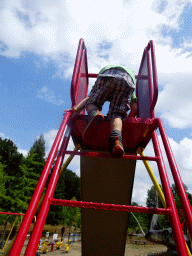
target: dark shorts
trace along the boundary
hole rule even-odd
[[[102,106],[106,101],[110,101],[109,110],[107,114],[107,118],[119,117],[124,121],[127,117],[127,112],[130,108],[131,96],[135,88],[135,84],[133,83],[132,79],[128,73],[122,69],[116,68],[112,68],[99,75],[89,95],[89,99],[87,100],[86,105],[93,104],[97,106],[100,111],[102,110]]]

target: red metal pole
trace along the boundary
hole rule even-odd
[[[66,154],[75,155],[86,156],[93,157],[110,158],[114,158],[114,156],[112,156],[108,153],[104,153],[90,152],[84,152],[70,151],[66,151]],[[124,155],[120,158],[123,159],[141,160],[156,161],[157,161],[157,157],[142,156],[132,155]]]
[[[20,228],[17,234],[17,236],[15,240],[11,250],[9,256],[19,256],[21,251],[28,231],[34,215],[43,190],[51,167],[53,162],[63,134],[65,128],[69,119],[71,112],[67,112],[65,115],[58,132],[46,163],[39,180],[36,188],[33,195],[23,220]]]
[[[157,162],[162,185],[166,201],[167,207],[171,209],[170,216],[170,220],[173,232],[176,247],[178,255],[181,256],[188,256],[188,254],[183,234],[178,215],[173,196],[170,185],[168,176],[166,170],[162,155],[156,131],[154,131],[152,137],[153,144],[156,156],[160,157],[159,158]]]
[[[152,62],[153,78],[153,86],[154,92],[153,99],[151,107],[151,110],[153,110],[157,101],[158,95],[158,84],[157,73],[156,62],[155,53],[153,41],[151,39],[150,43],[151,47],[151,58]]]
[[[151,52],[147,51],[147,61],[148,77],[149,89],[150,105],[151,106],[153,99],[153,88],[152,77],[151,66],[150,53]],[[154,118],[154,115],[152,115],[153,110],[151,108],[151,115],[150,117]]]
[[[170,209],[159,208],[155,208],[149,207],[151,208],[139,206],[118,205],[114,204],[98,203],[91,202],[77,201],[68,200],[56,199],[51,199],[50,202],[51,205],[59,205],[73,207],[86,208],[93,209],[106,210],[113,211],[132,212],[144,213],[159,214],[170,214]]]
[[[79,42],[76,58],[74,67],[72,79],[71,86],[71,93],[72,107],[76,106],[75,105],[75,98],[77,91],[77,87],[76,89],[77,83],[77,79],[79,72],[79,66],[82,54],[82,52],[84,44],[84,40],[81,38]]]
[[[171,170],[174,180],[176,187],[180,200],[182,206],[183,212],[184,215],[186,220],[186,224],[188,228],[191,238],[192,236],[192,211],[189,200],[182,181],[176,162],[172,151],[170,145],[169,141],[166,134],[163,124],[161,120],[162,119],[157,118],[159,129],[162,139],[165,149],[168,160]]]
[[[21,213],[17,213],[5,212],[0,212],[0,214],[13,215],[26,215]]]
[[[66,130],[65,134],[59,153],[51,178],[44,197],[37,219],[36,224],[35,222],[34,228],[29,241],[25,254],[26,256],[30,256],[35,255],[38,245],[44,226],[49,210],[50,204],[50,200],[53,196],[55,189],[59,176],[59,171],[61,167],[65,153],[65,151],[67,147],[70,135],[71,128],[68,126]]]

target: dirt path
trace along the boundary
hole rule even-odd
[[[126,256],[147,256],[148,253],[156,253],[166,251],[166,247],[162,245],[140,245],[130,244],[126,244],[125,255]],[[72,245],[70,245],[70,248],[67,254],[67,255],[80,256],[81,256],[81,243],[79,240]],[[53,252],[49,251],[52,249],[50,247],[48,254],[47,252],[46,256],[53,256],[64,255],[66,254],[65,249],[63,246],[60,250],[53,249],[55,250]],[[40,255],[44,254],[41,252],[41,250],[36,251],[40,253]]]

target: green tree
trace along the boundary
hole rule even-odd
[[[26,210],[28,205],[28,204],[30,201],[37,184],[41,174],[41,172],[43,168],[43,163],[40,163],[35,160],[37,154],[32,152],[24,159],[23,160],[22,164],[20,167],[22,171],[23,176],[19,178],[19,183],[22,190],[20,188],[20,194],[22,194],[22,197],[25,198],[25,202],[26,202],[25,206],[23,205]]]
[[[21,167],[23,174],[23,184],[25,184],[24,190],[23,191],[23,195],[26,199],[27,204],[29,202],[32,196],[39,179],[45,164],[45,141],[44,136],[43,134],[39,136],[39,137],[34,143],[29,152],[28,156],[24,159]]]
[[[4,139],[0,138],[0,151],[1,163],[4,167],[0,166],[0,175],[3,176],[3,182],[1,178],[0,187],[1,185],[1,193],[3,193],[3,196],[1,196],[1,207],[3,211],[16,212],[24,212],[27,208],[29,202],[32,196],[34,190],[39,179],[40,175],[45,163],[45,159],[44,158],[45,154],[44,139],[42,134],[37,141],[36,140],[30,151],[30,152],[26,158],[22,157],[24,156],[18,152],[15,144],[9,139]]]
[[[133,213],[134,214],[134,216],[131,213],[129,213],[129,225],[128,228],[130,230],[134,231],[134,232],[138,232],[141,233],[142,231],[140,229],[139,225],[138,224],[137,222],[138,221],[140,224],[142,228],[144,230],[144,232],[148,230],[148,215],[144,213]],[[139,206],[138,203],[135,202],[132,202],[132,204],[131,204],[132,206]],[[136,219],[134,218],[134,216],[137,218],[137,221],[136,221]]]
[[[3,204],[3,203],[6,198],[5,182],[6,179],[5,178],[4,167],[2,163],[0,161],[0,212],[4,211]],[[1,225],[5,222],[6,216],[7,215],[1,214],[0,215],[0,225]]]
[[[54,194],[54,198],[59,199],[65,199],[70,200],[73,198],[77,198],[75,199],[80,200],[80,179],[75,173],[70,170],[66,169],[63,175],[61,175],[58,181]],[[46,222],[53,225],[64,224],[66,223],[67,219],[70,219],[67,212],[69,212],[73,211],[69,209],[72,207],[55,206],[51,206],[48,215]]]
[[[148,189],[148,195],[146,203],[147,207],[156,207],[156,200],[157,196],[156,195],[156,191],[154,186],[153,185],[149,191]],[[171,225],[168,217],[166,216],[168,215],[158,215],[158,220],[161,227],[162,228],[170,227]],[[175,184],[172,184],[171,188],[173,195],[176,206],[176,207],[178,210],[181,209],[181,204],[176,188]],[[188,187],[184,184],[185,189],[189,200],[191,205],[192,205],[192,196],[188,191]],[[161,202],[159,196],[158,199],[158,206],[159,208],[163,208],[163,206]],[[151,222],[150,217],[151,216],[152,219],[152,215],[150,215],[149,214],[149,219]]]
[[[177,209],[181,209],[182,208],[178,193],[177,194],[176,185],[174,184],[172,184],[171,188],[175,202],[176,206]],[[188,191],[188,187],[184,184],[183,184],[189,200],[191,205],[192,205],[192,196]]]
[[[3,185],[5,193],[4,194],[1,198],[1,207],[2,207],[4,211],[11,211],[16,212],[14,211],[19,211],[19,206],[20,202],[18,196],[16,192],[18,189],[19,184],[18,179],[18,177],[22,177],[22,172],[20,168],[20,164],[21,165],[24,158],[23,155],[18,152],[17,153],[17,148],[15,144],[9,139],[4,139],[0,138],[0,152],[1,162],[4,167],[3,170]],[[21,198],[20,196],[21,200],[22,202],[22,196]]]
[[[157,199],[157,193],[156,190],[154,186],[153,185],[149,191],[148,189],[147,195],[146,206],[149,207],[157,207],[157,200],[158,200],[158,206],[159,208],[163,208],[163,205],[159,197],[159,195]],[[162,189],[161,185],[160,186]]]
[[[152,186],[151,189],[148,190],[147,195],[146,206],[149,207],[153,207],[164,208],[162,203],[158,195],[157,194],[156,190],[154,186]],[[158,215],[158,219],[155,225],[157,227],[155,228],[159,228],[162,227],[164,220],[167,216],[161,215],[163,216]],[[152,220],[153,214],[148,214],[148,220],[149,226],[148,224],[148,229],[150,229],[151,222]],[[162,188],[161,184],[160,187]]]
[[[20,208],[20,204],[24,203],[23,202],[23,198],[19,195],[19,198],[16,192],[18,188],[17,189],[18,183],[18,177],[22,177],[22,171],[21,173],[20,166],[21,164],[23,159],[23,155],[18,152],[17,153],[17,148],[15,144],[9,139],[4,139],[0,138],[0,157],[1,161],[0,166],[0,210],[4,212],[18,212]],[[5,236],[5,232],[8,221],[12,224],[16,216],[8,215],[1,215],[0,220],[1,224],[5,223],[4,224],[4,230],[1,242],[1,246],[2,246],[4,242],[3,241]]]
[[[66,169],[63,175],[64,177],[64,193],[65,199],[70,200],[74,197],[79,201],[80,199],[81,201],[80,190],[80,179],[73,171]]]
[[[45,141],[44,136],[42,133],[37,140],[36,138],[36,140],[31,148],[29,152],[29,155],[36,153],[34,160],[37,162],[45,164]]]
[[[75,207],[63,207],[62,212],[64,219],[63,217],[63,221],[62,224],[67,225],[70,229],[73,226],[80,228],[81,222],[81,212],[79,208]],[[75,201],[76,201],[76,198],[74,197],[70,200]]]
[[[1,200],[4,195],[5,196],[6,191],[5,188],[5,178],[4,167],[2,163],[0,161],[0,212],[1,210],[1,205],[2,207]],[[1,156],[0,159],[1,161]]]

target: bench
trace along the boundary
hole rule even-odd
[[[137,244],[142,244],[146,245],[147,241],[143,240],[134,240],[134,243]]]

